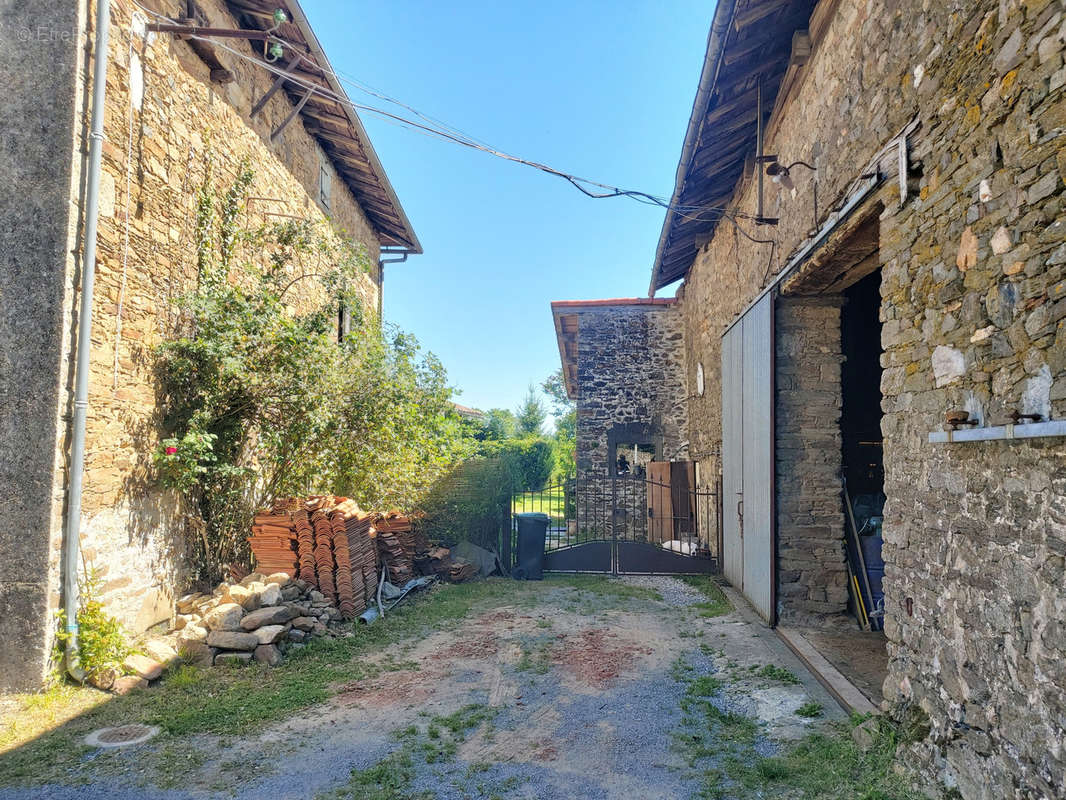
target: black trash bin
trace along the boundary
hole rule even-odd
[[[512,572],[513,577],[520,580],[541,580],[543,576],[543,557],[547,530],[550,520],[547,514],[530,512],[515,514],[517,522],[517,552],[516,565]]]

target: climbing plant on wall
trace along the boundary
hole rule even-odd
[[[180,329],[156,350],[163,391],[167,433],[154,456],[163,484],[186,493],[198,506],[202,522],[197,538],[202,576],[214,577],[222,564],[246,557],[245,539],[253,510],[274,498],[292,493],[329,492],[351,496],[368,508],[412,508],[433,481],[472,450],[450,403],[452,393],[439,360],[421,350],[415,338],[389,325],[382,325],[360,301],[359,281],[370,265],[365,252],[325,223],[292,221],[242,228],[243,210],[255,175],[245,166],[225,192],[209,176],[198,192],[196,233],[198,278],[195,290],[178,300]],[[342,307],[351,313],[350,333],[339,335],[337,318]]]

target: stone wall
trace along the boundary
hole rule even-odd
[[[778,610],[781,622],[807,621],[813,616],[845,612],[847,605],[847,581],[843,546],[844,515],[841,497],[841,386],[840,297],[781,297],[776,304],[775,420]]]
[[[135,632],[169,615],[172,591],[182,588],[184,544],[192,512],[179,497],[157,487],[149,456],[163,436],[152,349],[175,329],[174,300],[195,285],[195,195],[210,174],[224,191],[246,162],[256,174],[241,224],[246,227],[292,218],[324,222],[366,249],[368,268],[362,291],[365,307],[377,312],[380,287],[378,238],[344,181],[334,171],[328,212],[318,201],[321,148],[297,118],[271,143],[270,134],[293,109],[283,91],[275,95],[255,119],[248,117],[252,104],[270,88],[274,76],[231,54],[218,51],[219,58],[237,77],[231,84],[211,83],[208,66],[183,42],[143,30],[148,16],[128,0],[112,0],[106,107],[82,524],[82,560],[100,573],[102,596],[109,610]],[[25,343],[25,352],[13,351],[12,375],[19,375],[19,395],[34,400],[3,426],[44,433],[44,439],[19,448],[18,480],[35,490],[11,493],[37,508],[20,521],[33,548],[50,550],[51,579],[38,557],[21,579],[49,584],[49,607],[56,604],[63,479],[52,467],[66,465],[67,441],[54,431],[56,418],[68,414],[72,380],[64,371],[73,358],[74,326],[69,312],[63,329],[60,300],[81,282],[74,259],[82,248],[79,228],[85,187],[66,178],[87,148],[93,30],[71,10],[64,15],[23,2],[27,26],[51,20],[68,35],[11,49],[28,62],[11,73],[26,76],[15,95],[28,111],[10,118],[3,142],[26,162],[19,180],[7,183],[8,220],[22,219],[5,251],[41,263],[7,267],[31,281],[24,292],[4,294],[2,303],[16,302],[19,319],[35,321],[34,334],[12,329]],[[237,26],[221,0],[199,1],[214,26]],[[27,630],[27,641],[46,642],[51,624],[42,605]],[[42,141],[40,164],[25,159],[22,140],[29,136]],[[179,17],[185,3],[161,0],[151,5],[161,13]],[[316,290],[312,280],[293,289],[295,304]],[[94,20],[95,4],[82,3],[80,18]],[[28,672],[40,675],[45,665],[36,655]],[[250,45],[233,41],[227,45],[252,55]],[[246,249],[239,257],[255,260],[263,255]],[[52,504],[41,501],[55,483]],[[52,386],[35,388],[28,377]],[[53,69],[67,60],[71,69]]]
[[[1013,408],[1061,418],[1066,412],[1066,232],[1063,188],[1066,171],[1066,68],[1063,63],[1066,6],[1059,0],[980,0],[964,3],[841,0],[791,96],[767,131],[766,151],[817,165],[820,208],[831,208],[876,152],[915,116],[921,127],[912,138],[913,188],[902,208],[894,180],[880,191],[884,397],[886,624],[891,662],[884,693],[896,709],[917,704],[931,718],[932,736],[915,748],[925,776],[957,788],[964,798],[1053,797],[1064,782],[1066,607],[1061,591],[1066,539],[1066,456],[1062,441],[932,445],[926,440],[949,409],[968,408],[985,420],[1000,423]],[[777,228],[748,226],[749,234],[776,240],[774,246],[749,242],[724,219],[697,258],[683,289],[689,377],[704,363],[708,391],[689,405],[691,448],[711,452],[720,438],[719,340],[723,328],[777,271],[802,240],[813,219],[811,174],[799,170],[792,193],[770,186],[767,215],[782,218]],[[754,186],[747,182],[733,196],[737,211],[755,213]]]
[[[632,443],[645,434],[660,443],[661,460],[683,460],[687,458],[687,444],[685,440],[687,383],[684,373],[684,348],[681,313],[676,304],[597,306],[578,311],[579,322],[577,372],[577,466],[579,477],[609,472],[609,436]]]

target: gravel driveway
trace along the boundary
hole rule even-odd
[[[179,780],[163,790],[157,776],[142,770],[145,752],[164,746],[158,739],[122,751],[121,768],[92,773],[83,785],[0,788],[0,799],[191,798],[427,797],[432,798],[680,798],[699,796],[718,758],[767,755],[843,713],[773,633],[760,624],[739,598],[727,589],[734,610],[719,616],[706,616],[707,597],[698,589],[672,577],[629,577],[588,582],[570,578],[517,586],[513,605],[478,608],[455,625],[422,638],[396,643],[375,656],[397,665],[373,678],[339,687],[328,703],[278,721],[251,737],[191,737],[170,743]],[[730,725],[707,729],[691,709],[694,699]],[[795,712],[820,706],[821,712],[807,718]],[[726,741],[738,729],[748,738]]]

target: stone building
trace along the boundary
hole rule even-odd
[[[887,676],[872,698],[893,714],[927,717],[930,733],[908,748],[925,784],[970,799],[1062,797],[1066,778],[1066,604],[1062,592],[1066,551],[1066,112],[1066,5],[1060,0],[817,0],[720,0],[713,13],[706,57],[653,270],[651,293],[675,285],[684,332],[671,346],[685,356],[683,435],[704,473],[723,473],[723,571],[773,626],[810,631],[881,650]],[[849,506],[883,494],[883,518],[884,637],[857,629],[845,547]],[[594,381],[594,366],[577,381]]]
[[[590,301],[555,301],[552,306],[566,389],[576,404],[576,465],[579,476],[616,474],[619,454],[627,455],[631,464],[642,460],[640,453],[646,453],[649,461],[677,460],[687,458],[685,374],[683,352],[683,321],[674,299],[628,298]]]
[[[149,456],[161,437],[152,350],[165,333],[172,300],[192,286],[196,275],[195,208],[197,191],[211,176],[224,188],[247,162],[255,173],[246,213],[248,226],[279,218],[323,222],[364,249],[370,265],[361,289],[366,308],[380,310],[384,264],[422,250],[360,122],[296,0],[194,0],[112,0],[92,343],[90,390],[81,537],[82,558],[100,573],[106,607],[135,632],[170,615],[172,592],[182,586],[183,500],[154,483]],[[95,3],[25,0],[9,11],[0,30],[0,62],[12,79],[0,128],[3,159],[2,289],[0,296],[0,493],[7,501],[0,529],[0,617],[13,626],[0,660],[0,689],[37,686],[47,665],[60,589],[59,561],[64,511],[84,220]],[[260,31],[273,26],[272,11],[280,6],[288,18],[274,33],[288,44],[268,68],[261,36],[211,39],[179,37],[149,28],[170,22],[231,30]]]

